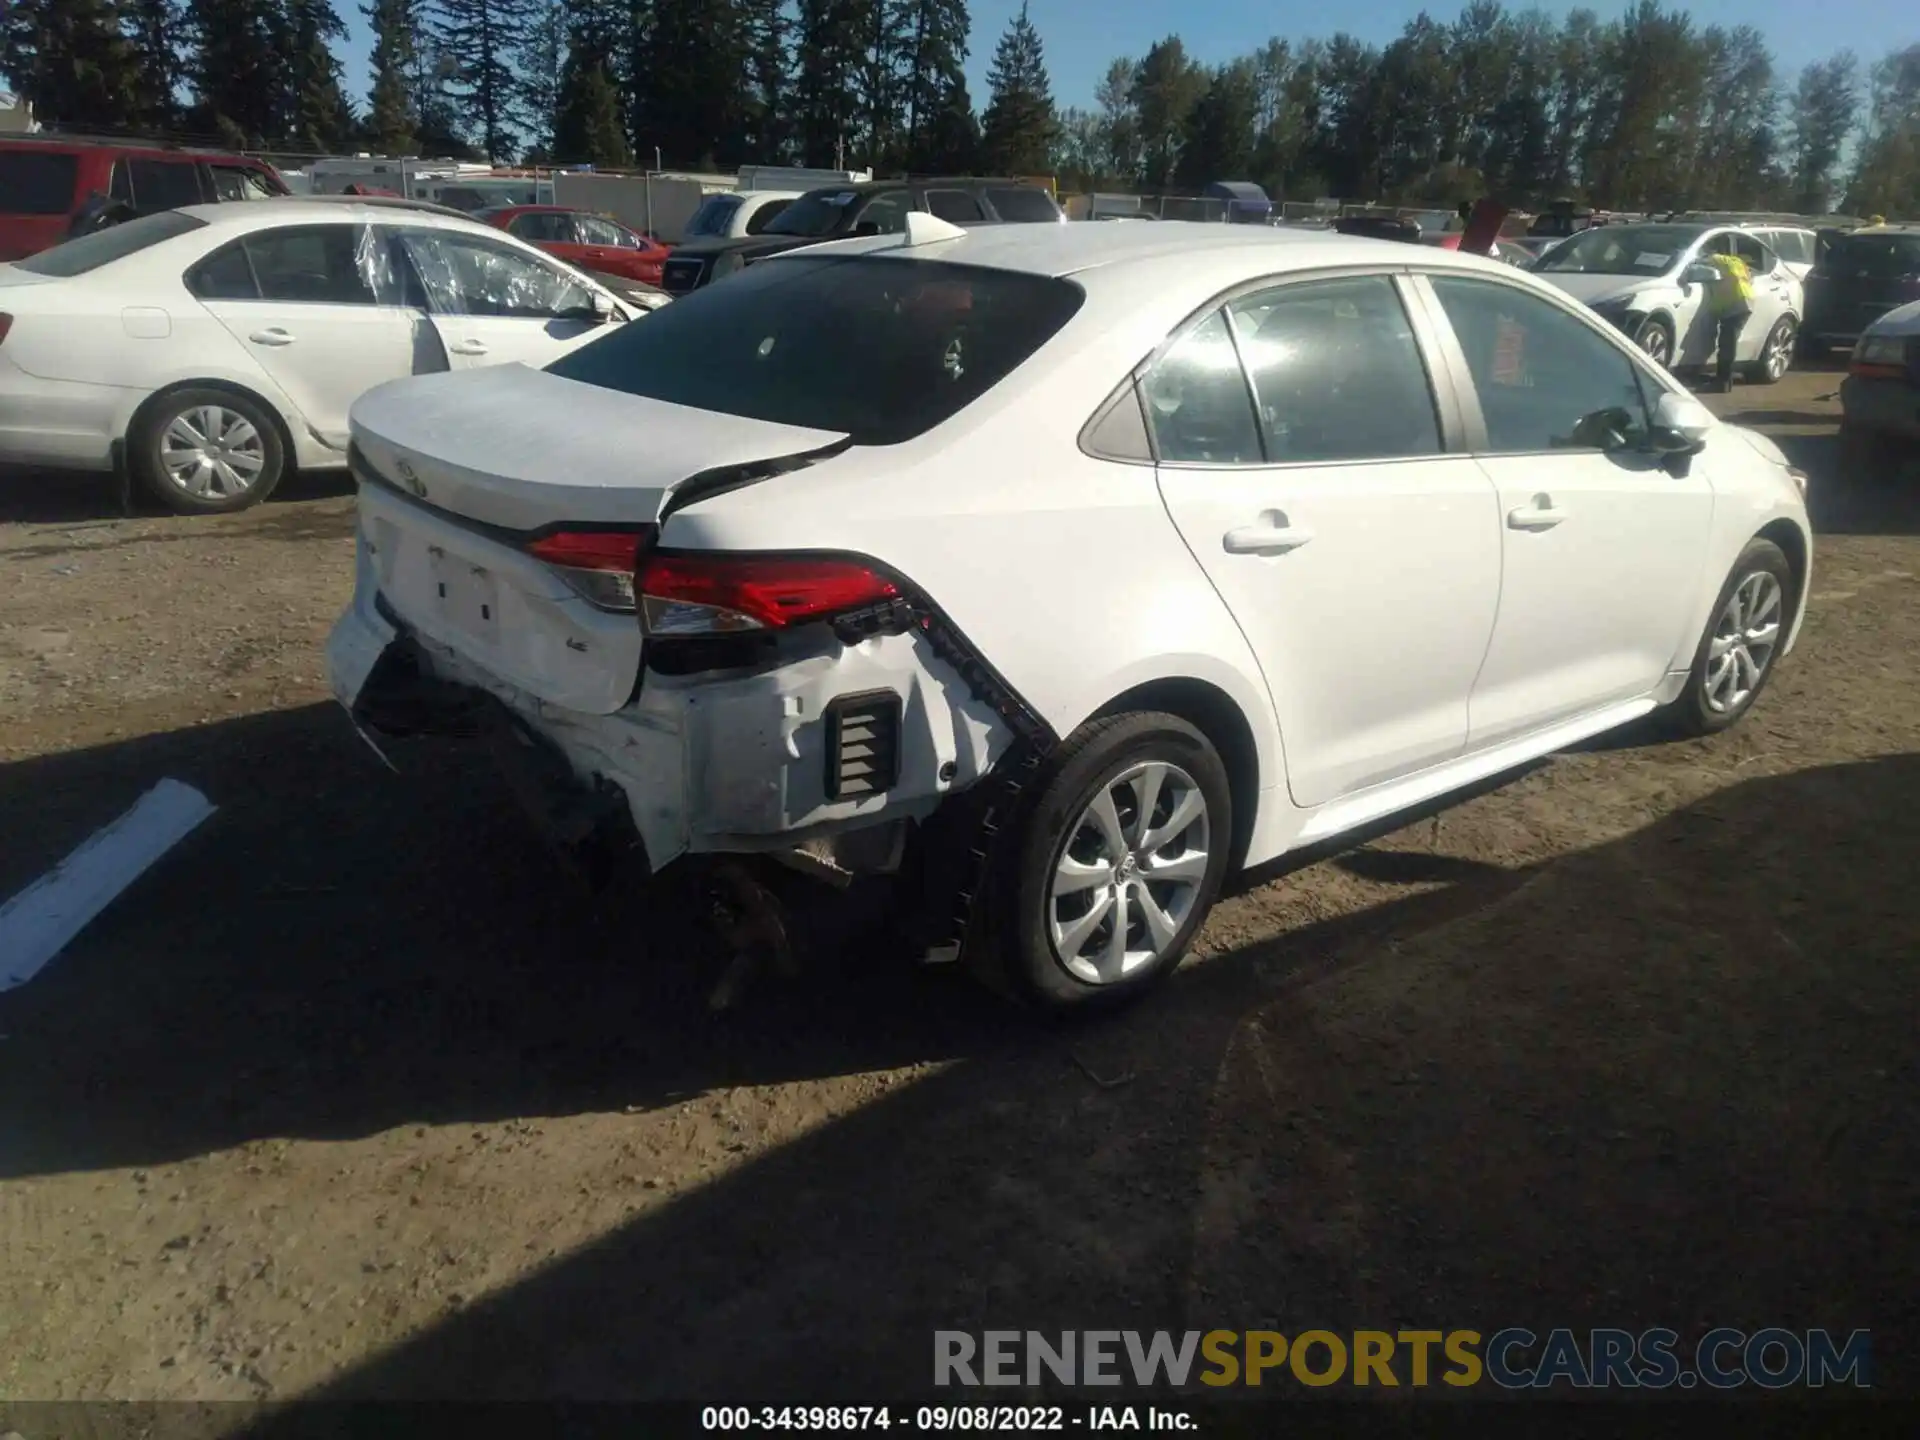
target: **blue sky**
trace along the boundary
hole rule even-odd
[[[1190,10],[1158,0],[1031,0],[1028,11],[1043,40],[1057,104],[1089,106],[1100,76],[1113,57],[1137,56],[1169,32],[1179,34],[1191,55],[1206,63],[1218,63],[1250,51],[1272,35],[1297,40],[1345,29],[1367,42],[1386,43],[1422,8],[1405,0],[1350,0],[1336,7],[1276,7],[1245,0],[1213,0]],[[1790,77],[1805,63],[1850,47],[1868,64],[1898,46],[1920,39],[1920,22],[1897,18],[1914,12],[1895,0],[1700,0],[1685,7],[1699,26],[1752,24],[1767,38],[1781,73]],[[987,71],[995,44],[1019,6],[1019,0],[972,0],[973,35],[967,76],[977,105],[985,104]],[[368,38],[357,0],[335,0],[349,27],[346,59],[348,83],[358,97],[366,90]],[[1439,20],[1450,20],[1462,6],[1442,2],[1427,7]],[[1625,3],[1591,5],[1606,19],[1624,11]],[[1558,16],[1575,6],[1548,1],[1539,7]]]

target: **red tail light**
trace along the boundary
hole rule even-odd
[[[584,598],[602,610],[630,613],[636,609],[634,579],[643,551],[653,536],[650,530],[600,530],[591,531],[554,531],[528,543],[528,553],[553,567]]]
[[[786,628],[898,597],[897,583],[857,561],[814,557],[757,557],[651,554],[642,560],[637,581],[646,633],[661,636],[705,636]]]

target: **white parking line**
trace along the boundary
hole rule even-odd
[[[28,982],[122,891],[216,809],[196,788],[165,778],[120,817],[98,831],[57,866],[0,907],[0,993]]]

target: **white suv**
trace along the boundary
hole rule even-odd
[[[1230,872],[1342,834],[1653,711],[1698,734],[1736,722],[1793,644],[1808,588],[1811,542],[1800,479],[1766,438],[1723,425],[1616,331],[1526,274],[1478,257],[1325,234],[1211,225],[956,227],[913,213],[904,232],[775,256],[536,371],[518,366],[398,382],[363,396],[351,417],[360,509],[357,590],[329,643],[333,690],[369,734],[487,732],[547,828],[578,848],[665,865],[689,854],[773,853],[834,876],[917,867],[929,950],[955,943],[1041,1003],[1064,1006],[1131,995],[1174,968]]]
[[[1734,253],[1747,262],[1754,283],[1753,312],[1741,335],[1735,358],[1748,378],[1767,384],[1779,380],[1791,366],[1804,307],[1803,285],[1786,263],[1753,230],[1695,223],[1649,223],[1601,226],[1582,231],[1550,250],[1529,271],[1585,303],[1634,338],[1652,360],[1678,370],[1712,366],[1716,351],[1716,327],[1705,301],[1714,275],[1705,258],[1716,253]]]

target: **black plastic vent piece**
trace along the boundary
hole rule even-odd
[[[853,799],[884,793],[899,781],[902,704],[895,691],[878,691],[838,697],[826,706],[826,794],[829,800]]]

